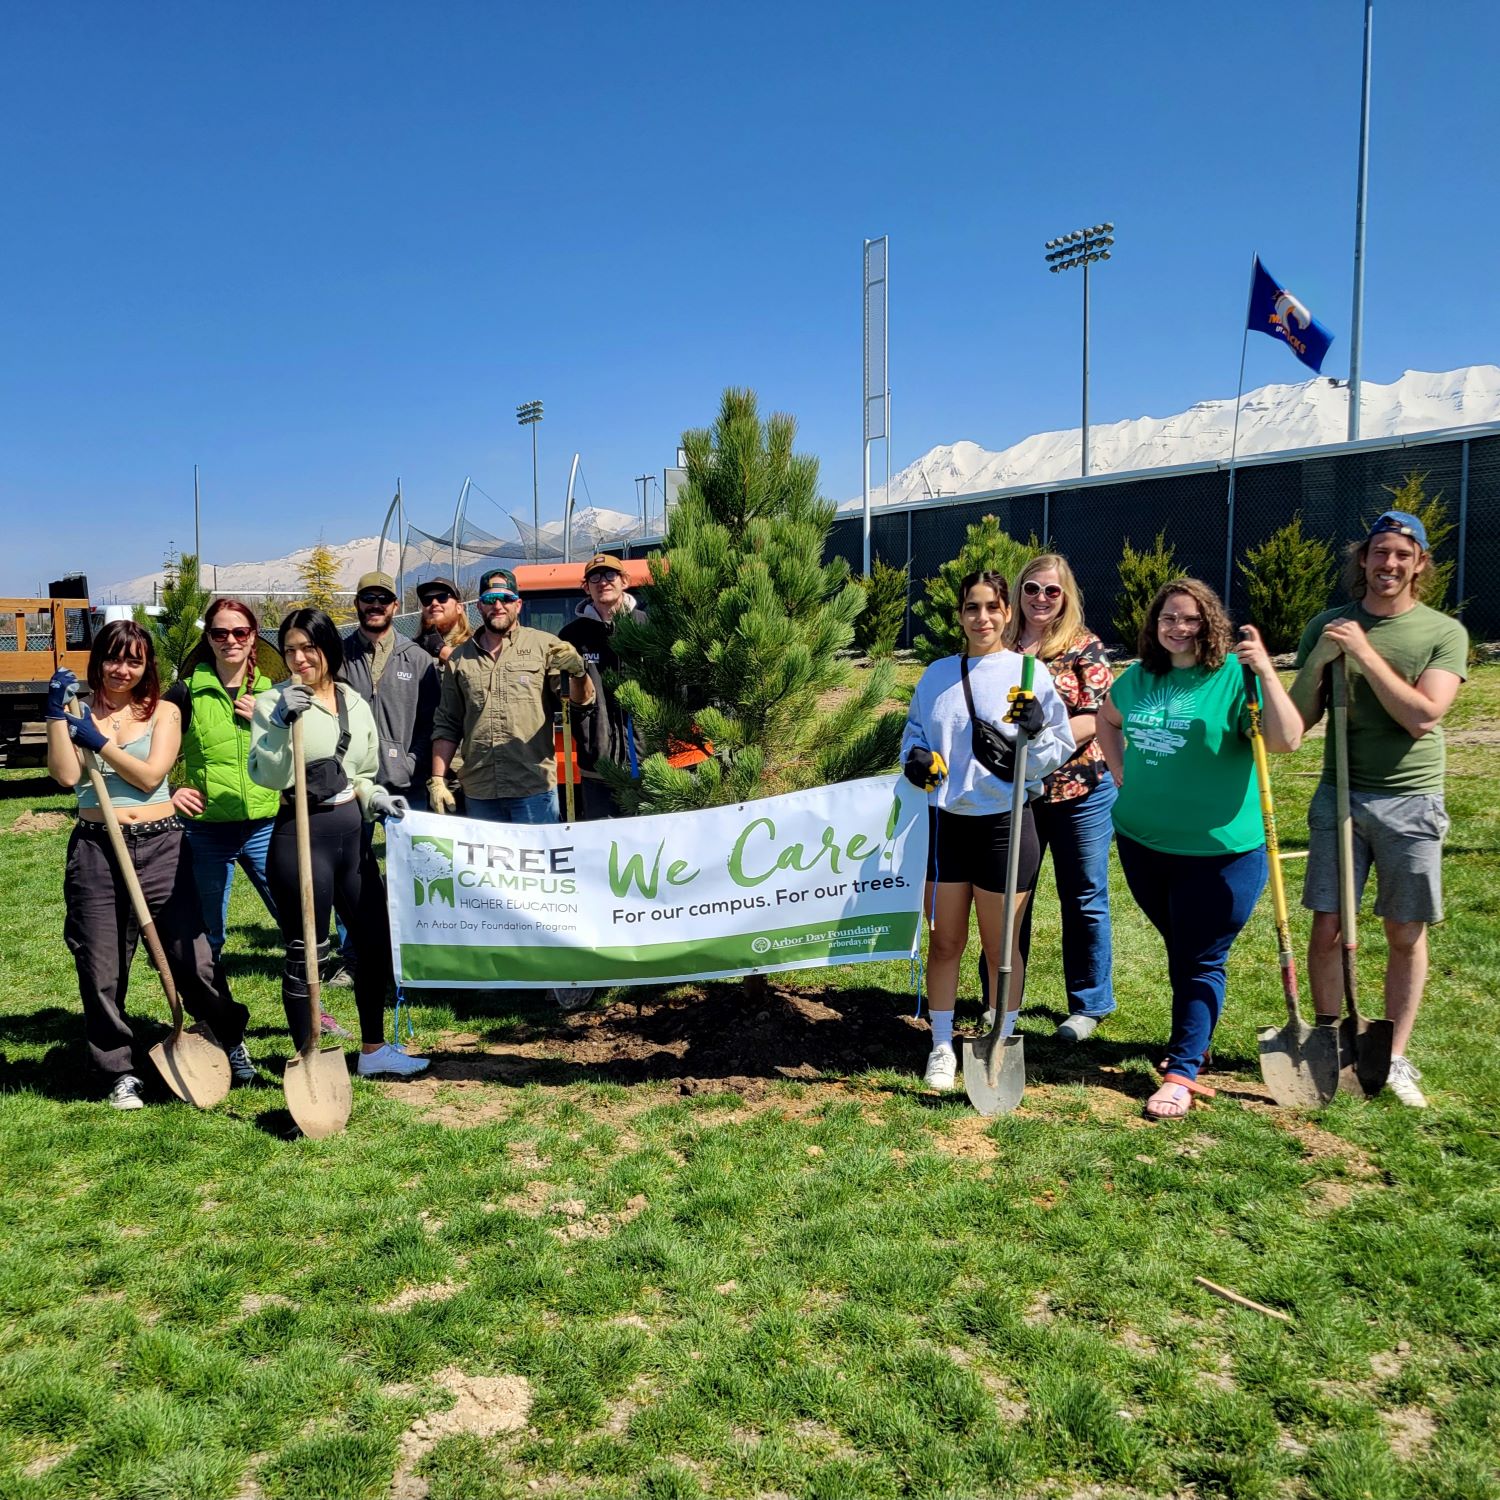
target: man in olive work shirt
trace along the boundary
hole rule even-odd
[[[463,751],[459,774],[470,818],[513,823],[559,822],[553,718],[558,702],[549,678],[557,673],[567,674],[569,702],[582,708],[594,702],[594,690],[579,652],[553,635],[518,624],[522,606],[513,573],[493,568],[480,579],[479,606],[485,625],[452,653],[442,676],[441,696],[433,724],[432,773],[428,786],[432,812],[452,813],[456,803],[444,780],[456,750]]]
[[[1357,902],[1372,865],[1377,877],[1376,915],[1382,917],[1389,948],[1384,990],[1386,1018],[1394,1024],[1388,1087],[1404,1105],[1424,1107],[1418,1072],[1405,1057],[1428,971],[1427,924],[1442,920],[1441,851],[1449,821],[1444,806],[1445,745],[1441,723],[1466,675],[1468,636],[1458,621],[1419,602],[1420,581],[1431,564],[1424,526],[1410,514],[1390,510],[1377,519],[1368,537],[1352,554],[1347,579],[1353,603],[1321,613],[1309,623],[1300,641],[1291,696],[1308,728],[1320,719],[1328,702],[1327,671],[1342,660],[1347,682],[1348,756]],[[1342,1001],[1342,941],[1340,928],[1334,745],[1329,733],[1322,776],[1309,810],[1309,854],[1302,904],[1314,912],[1307,967],[1318,1017],[1324,1025],[1338,1020]]]

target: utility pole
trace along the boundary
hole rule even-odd
[[[1365,250],[1372,46],[1373,0],[1365,0],[1364,38],[1354,257],[1353,298],[1351,324],[1348,429],[1348,441],[1358,440],[1360,431],[1361,369]]]
[[[195,555],[198,560],[201,575],[202,557],[201,548],[199,467],[195,462],[194,467],[194,493]]]

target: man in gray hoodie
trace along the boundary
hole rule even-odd
[[[592,820],[616,817],[620,811],[609,788],[596,768],[600,760],[609,760],[634,769],[633,728],[602,675],[618,667],[619,659],[612,642],[614,627],[621,618],[646,619],[633,595],[627,591],[625,569],[619,558],[602,553],[591,558],[584,568],[585,599],[576,607],[575,616],[559,632],[559,638],[573,646],[583,658],[596,691],[593,705],[575,711],[577,751],[585,817]]]

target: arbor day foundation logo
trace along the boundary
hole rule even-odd
[[[421,834],[412,838],[410,846],[410,866],[413,879],[414,902],[415,906],[445,904],[452,908],[456,906],[453,867],[453,840]]]

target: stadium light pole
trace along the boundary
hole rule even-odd
[[[1361,368],[1365,259],[1366,207],[1367,202],[1373,10],[1373,0],[1365,0],[1362,82],[1358,153],[1352,314],[1351,319],[1349,397],[1347,436],[1349,441],[1358,440],[1360,433]]]
[[[533,474],[534,526],[532,552],[534,562],[539,561],[539,499],[536,425],[543,419],[543,404],[539,399],[520,404],[516,409],[518,425],[531,426],[533,457]]]
[[[1081,266],[1083,270],[1083,287],[1081,473],[1087,478],[1090,468],[1089,443],[1089,351],[1090,303],[1089,266],[1095,262],[1108,260],[1113,242],[1114,223],[1107,222],[1068,233],[1045,243],[1046,262],[1053,273]]]

